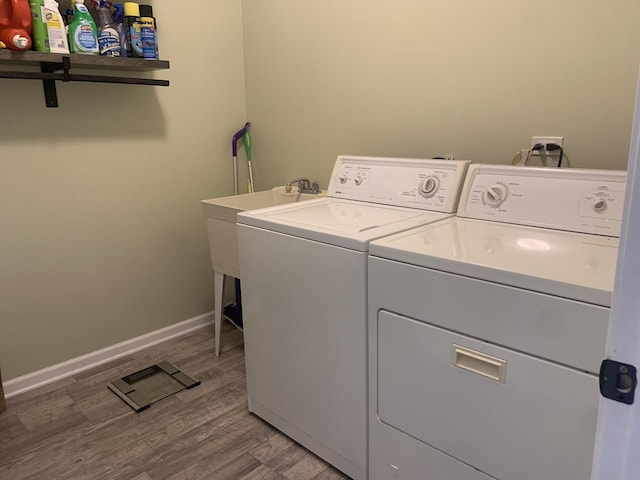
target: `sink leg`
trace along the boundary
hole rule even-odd
[[[214,270],[214,300],[215,304],[214,315],[215,355],[219,357],[220,351],[220,343],[221,329],[223,306],[224,274]]]

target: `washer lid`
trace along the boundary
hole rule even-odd
[[[238,224],[248,225],[347,248],[360,251],[368,251],[368,245],[371,240],[446,218],[453,215],[443,213],[400,207],[372,204],[372,203],[332,198],[325,198],[247,212],[239,213],[237,219]]]
[[[618,238],[498,223],[455,217],[430,225],[378,240],[370,245],[371,255],[471,277],[604,306],[610,306],[616,264]]]

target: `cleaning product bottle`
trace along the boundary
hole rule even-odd
[[[32,15],[32,35],[31,33],[33,47],[38,51],[45,52],[49,52],[48,35],[46,29],[46,22],[43,11],[44,7],[44,0],[29,0],[29,4]]]
[[[96,11],[98,35],[99,54],[105,56],[120,56],[120,36],[117,30],[117,28],[107,0],[100,0]]]
[[[62,16],[60,13],[59,6],[56,0],[30,0],[30,5],[33,17],[33,40],[36,50],[41,52],[64,53],[69,53],[66,31]]]
[[[74,18],[74,9],[72,8],[67,8],[63,17],[64,17],[65,25],[67,25],[67,30],[69,25],[73,22]]]
[[[29,0],[0,0],[0,43],[4,43],[7,48],[20,51],[29,50],[32,44],[31,36],[32,26],[32,16],[29,4]]]
[[[126,36],[125,47],[127,51],[127,57],[143,58],[143,54],[141,37],[140,18],[140,11],[138,3],[130,2],[124,2]]]
[[[126,43],[126,39],[127,37],[125,29],[125,22],[124,5],[120,3],[116,4],[113,4],[114,12],[114,22],[119,35],[120,41],[120,56],[125,57],[127,56]]]
[[[71,53],[98,54],[97,28],[94,21],[87,8],[84,4],[84,0],[75,0],[74,7],[74,20],[69,26],[69,41]]]
[[[158,59],[157,34],[156,21],[153,15],[153,10],[151,5],[140,5],[140,15],[141,37],[143,54],[143,58],[148,59]]]

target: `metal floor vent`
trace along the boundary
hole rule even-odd
[[[164,361],[109,383],[107,387],[137,412],[144,410],[156,402],[185,389],[193,388],[201,383],[178,369],[170,363]]]

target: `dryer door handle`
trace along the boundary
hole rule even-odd
[[[506,373],[507,361],[487,354],[458,345],[452,343],[453,353],[452,365],[463,369],[489,378],[502,383],[506,383]]]

